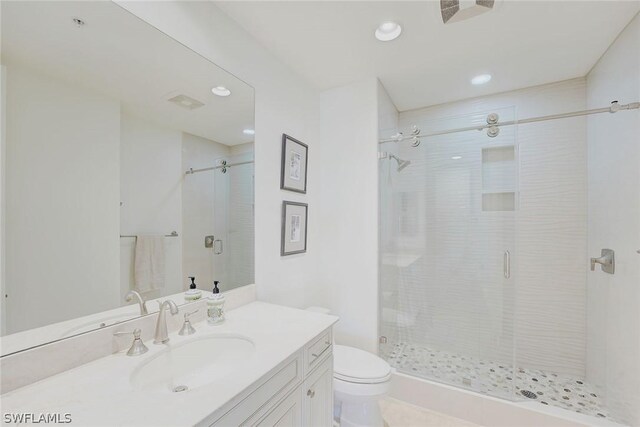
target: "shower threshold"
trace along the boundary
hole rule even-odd
[[[543,405],[550,405],[583,414],[619,422],[612,418],[603,401],[594,387],[578,377],[519,367],[515,371],[511,365],[487,360],[483,360],[400,341],[385,352],[389,364],[400,372],[419,377],[510,400],[525,400],[538,402]]]

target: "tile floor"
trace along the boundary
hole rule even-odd
[[[495,396],[512,399],[513,393],[517,394],[518,400],[531,399],[546,405],[551,405],[593,416],[612,419],[606,407],[594,388],[579,378],[532,369],[519,368],[515,373],[510,365],[466,357],[457,354],[434,350],[426,347],[401,342],[390,348],[387,359],[391,365],[402,372]]]
[[[385,427],[477,427],[477,425],[470,422],[439,413],[431,411],[403,402],[389,398],[385,398],[380,401],[380,405],[383,418],[385,421]]]

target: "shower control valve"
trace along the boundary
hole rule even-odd
[[[601,264],[601,270],[606,273],[614,274],[615,270],[615,252],[611,249],[601,249],[601,256],[597,258],[591,258],[590,261],[591,271],[595,271],[596,264]]]

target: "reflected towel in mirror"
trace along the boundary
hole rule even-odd
[[[142,293],[158,289],[163,288],[165,283],[165,240],[163,235],[138,235],[136,241],[134,267],[135,289]]]

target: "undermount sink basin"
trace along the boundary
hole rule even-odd
[[[149,359],[143,361],[131,374],[131,383],[135,390],[165,392],[170,393],[181,392],[206,385],[225,377],[242,367],[245,362],[254,355],[255,347],[253,341],[244,336],[232,334],[219,334],[195,338],[188,341],[175,344],[169,342],[164,350]]]

